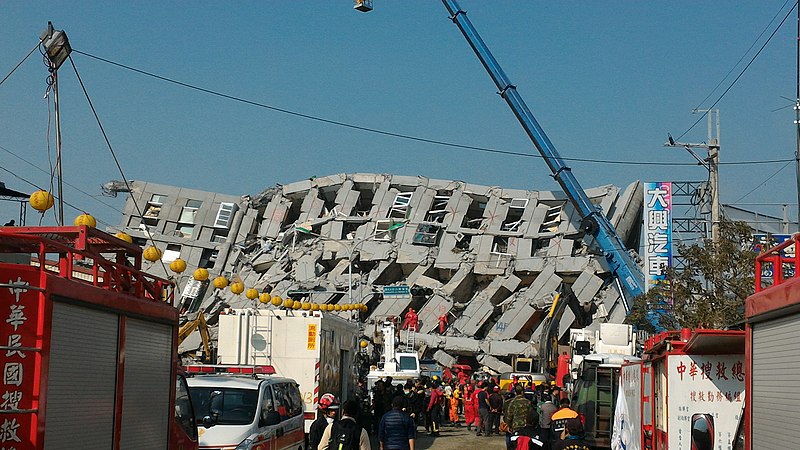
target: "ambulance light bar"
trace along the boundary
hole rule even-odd
[[[247,366],[225,365],[188,365],[184,367],[187,373],[192,374],[240,374],[255,375],[259,374],[268,375],[272,375],[276,373],[274,367],[269,365],[261,366]]]

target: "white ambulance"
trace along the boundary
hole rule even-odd
[[[303,402],[296,382],[292,379],[273,376],[275,370],[270,367],[203,366],[187,366],[189,391],[194,405],[199,438],[199,448],[207,450],[303,450],[305,437],[303,425]]]

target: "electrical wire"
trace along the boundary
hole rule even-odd
[[[738,199],[731,203],[736,204],[751,194],[764,185],[770,180],[776,176],[793,162],[795,160],[791,160],[784,165],[780,168],[774,173],[770,176],[764,180],[758,185],[742,196]]]
[[[419,137],[401,133],[367,127],[311,115],[273,106],[263,103],[223,93],[163,76],[88,53],[73,49],[73,52],[105,63],[163,81],[218,97],[293,116],[341,127],[402,139],[467,150],[506,155],[545,159],[542,155],[526,152],[521,152],[461,144],[440,140]],[[637,161],[630,161],[584,158],[562,157],[562,161],[567,161],[598,164],[645,166],[696,166],[700,163],[674,162]],[[793,161],[795,159],[782,159],[778,160],[746,161],[719,162],[719,165],[737,165],[772,164]]]
[[[40,186],[22,177],[16,173],[4,167],[0,166],[0,170],[2,170],[6,172],[12,176],[33,187],[40,190],[47,190]],[[81,208],[66,201],[64,201],[64,204],[72,208],[76,211],[81,213],[85,211],[85,209]],[[99,219],[96,219],[98,223],[100,223],[106,226],[113,228],[117,228],[117,226],[107,223]],[[56,200],[59,197],[55,196]]]
[[[786,0],[758,36],[751,44],[749,48],[745,51],[739,59],[726,74],[707,95],[695,108],[695,110],[699,110],[704,102],[708,100],[739,65],[755,46],[786,6],[791,0]]]
[[[102,135],[115,163],[124,183],[129,192],[133,192],[127,177],[125,175],[115,151],[109,140],[108,136],[90,97],[83,81],[71,56],[68,58],[78,81],[80,85]],[[142,210],[133,194],[130,198],[140,217],[144,217]],[[152,236],[152,233],[144,233],[149,239],[153,246],[157,248],[156,243]],[[163,260],[159,257],[159,261],[165,274],[169,273]],[[180,296],[179,286],[175,283],[176,292]]]
[[[27,59],[32,54],[36,51],[37,48],[39,48],[40,43],[37,43],[23,59],[0,81],[0,85],[2,85]]]
[[[120,209],[112,205],[102,201],[95,196],[85,191],[70,183],[65,181],[64,183],[68,186],[85,195],[95,201],[121,214],[125,214]],[[49,175],[51,173],[28,160],[13,152],[0,144],[0,149],[10,154],[20,160],[24,162],[35,169]]]
[[[690,127],[674,140],[678,141],[688,133],[702,120],[708,115],[709,111],[713,109],[732,88],[744,74],[769,43],[791,14],[794,9],[798,4],[797,0],[794,5],[787,13],[775,29],[756,53],[738,75],[712,105],[710,105]],[[789,161],[794,161],[793,159]]]

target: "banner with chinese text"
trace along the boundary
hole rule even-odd
[[[648,182],[643,184],[644,194],[644,257],[645,291],[665,281],[665,270],[672,265],[672,187],[670,182]]]

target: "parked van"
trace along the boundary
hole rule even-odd
[[[275,370],[266,371],[251,367],[228,368],[228,373],[218,373],[218,366],[189,366],[186,371],[195,375],[187,380],[198,426],[199,448],[209,450],[303,450],[305,437],[303,425],[303,401],[296,382],[292,379],[267,375]]]

